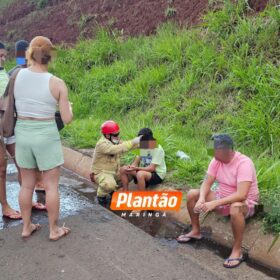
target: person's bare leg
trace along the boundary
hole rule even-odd
[[[0,203],[2,207],[2,214],[10,217],[16,219],[21,217],[21,214],[15,210],[11,208],[9,204],[8,203],[6,193],[6,177],[7,161],[5,157],[6,156],[6,152],[3,147],[4,146],[0,145]]]
[[[59,211],[60,206],[58,186],[59,182],[60,171],[60,167],[56,167],[56,168],[46,171],[44,171],[42,176],[43,182],[46,192],[46,205],[48,213],[50,233],[48,237],[52,240],[57,240],[70,232],[70,229],[63,227],[59,227],[58,225]]]
[[[199,198],[200,192],[200,190],[194,189],[193,189],[189,191],[187,195],[187,206],[188,212],[190,216],[192,228],[191,232],[188,234],[191,236],[200,236],[200,230],[199,217],[199,213],[195,213],[194,210],[194,208]]]
[[[122,190],[126,191],[128,190],[129,180],[129,176],[127,174],[126,169],[125,171],[126,166],[124,166],[120,168],[120,178],[121,182]]]
[[[17,169],[18,173],[18,181],[21,186],[21,178],[20,169],[18,165],[17,164],[15,157],[15,144],[9,144],[11,145],[6,145],[7,150],[11,157],[12,157]]]
[[[5,152],[2,146],[1,144],[0,149],[0,201],[2,208],[3,215],[6,211],[10,210],[10,208],[7,201],[6,192],[6,172],[7,162],[5,158]]]
[[[32,224],[31,221],[32,198],[36,180],[35,169],[29,169],[21,168],[22,183],[19,194],[19,201],[23,222],[22,238],[23,237],[28,237],[35,230],[36,226],[36,225]]]
[[[245,227],[245,216],[248,210],[247,206],[240,202],[236,202],[231,205],[230,210],[230,219],[233,233],[234,243],[233,241],[233,246],[231,254],[229,258],[239,258],[242,254],[242,245],[243,235]],[[230,266],[235,265],[239,262],[237,261],[230,261]],[[227,261],[224,263],[228,265],[228,262]]]
[[[133,176],[136,177],[136,171],[128,171],[124,168],[126,168],[126,166],[124,166],[120,168],[120,176],[122,188],[123,191],[125,191],[129,190],[129,183],[131,180],[131,179]]]
[[[18,171],[18,181],[21,187],[22,183],[20,169],[18,165],[17,164],[15,157],[15,144],[11,144],[6,146],[9,153],[11,157],[12,157]],[[44,204],[37,202],[32,202],[32,207],[36,208],[38,210],[45,210],[45,208]],[[39,171],[37,169],[35,170],[36,174],[36,183],[38,180],[38,173],[41,176]],[[19,213],[18,215],[20,215]]]
[[[140,192],[141,191],[145,190],[146,186],[146,182],[147,182],[151,179],[152,175],[150,172],[143,171],[139,171],[136,173],[137,183],[137,188]]]
[[[187,195],[187,208],[190,216],[192,228],[191,232],[190,232],[187,234],[188,236],[200,238],[201,236],[199,220],[199,213],[195,213],[194,210],[194,208],[199,198],[200,192],[201,191],[197,189],[193,189],[189,191]],[[210,193],[207,195],[206,200],[206,202],[215,200],[215,195],[211,190]]]
[[[45,191],[44,186],[42,182],[42,172],[40,172],[39,170],[35,173],[37,173],[36,176],[37,181],[36,179],[35,192],[36,190],[39,191]]]

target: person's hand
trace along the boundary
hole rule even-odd
[[[124,170],[129,170],[131,167],[131,165],[128,165],[124,167],[126,169]]]
[[[137,169],[138,168],[132,165],[130,165],[126,167],[126,171],[136,171]]]
[[[90,173],[90,178],[92,182],[95,182],[94,173]]]
[[[199,199],[196,204],[194,208],[194,212],[196,213],[200,213],[202,210],[202,206],[205,202],[205,199],[203,198],[199,198]]]
[[[136,137],[131,141],[133,145],[138,145],[139,144],[141,139],[143,136],[143,135]]]
[[[217,201],[210,201],[212,202],[207,202],[203,204],[201,208],[203,212],[207,213],[213,211],[218,205],[217,206]]]

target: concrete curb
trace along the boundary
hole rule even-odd
[[[90,175],[90,170],[92,162],[92,158],[79,152],[67,147],[63,147],[64,159],[64,167],[85,178],[89,180],[90,180],[89,173]]]
[[[280,237],[273,246],[276,236],[269,234],[264,234],[262,228],[262,223],[255,219],[250,219],[246,225],[244,234],[243,247],[248,254],[251,260],[270,269],[277,270],[275,271],[280,272]],[[232,247],[233,237],[231,227],[229,221],[225,218],[219,216],[214,213],[209,214],[211,215],[207,215],[205,219],[202,218],[203,222],[201,224],[203,230],[203,227],[211,229],[210,238],[218,244],[230,248]],[[188,212],[184,205],[179,212],[175,213],[171,213],[172,217],[182,223],[186,224],[190,224],[190,220]]]
[[[262,230],[262,226],[261,222],[251,218],[246,226],[244,236],[243,246],[248,253],[251,260],[260,264],[270,269],[273,269],[280,273],[280,237],[273,246],[273,243],[277,237],[271,234],[264,234]],[[232,244],[232,233],[230,223],[223,218],[212,213],[204,219],[202,226],[204,227],[211,228],[211,234],[210,238],[219,244],[230,248]],[[90,170],[92,159],[89,155],[81,153],[70,148],[64,147],[64,161],[65,159],[64,167],[87,179],[89,179]],[[189,224],[190,222],[185,203],[182,206],[180,211],[170,213],[174,219],[184,224]],[[160,187],[157,189],[165,189]]]

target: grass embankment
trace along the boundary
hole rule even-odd
[[[236,143],[236,149],[251,157],[256,165],[262,201],[270,209],[265,216],[266,225],[275,232],[280,232],[280,162],[279,158],[280,140],[280,97],[279,93],[280,79],[279,62],[280,54],[279,50],[280,10],[272,7],[255,16],[248,16],[245,1],[239,1],[237,5],[226,3],[223,10],[208,13],[202,25],[187,29],[179,29],[170,24],[160,28],[155,36],[124,39],[116,33],[101,30],[93,41],[81,41],[72,49],[61,49],[53,66],[53,72],[65,80],[70,90],[70,97],[74,105],[75,121],[62,132],[64,139],[74,147],[93,147],[100,136],[99,131],[100,125],[104,120],[113,119],[121,124],[123,140],[134,137],[139,129],[147,126],[153,129],[156,137],[165,149],[167,162],[170,173],[167,180],[178,183],[198,187],[204,175],[210,158],[207,154],[207,141],[213,133],[226,132],[232,135]],[[184,150],[191,158],[190,162],[179,160],[176,156],[177,150]],[[124,158],[128,162],[133,156],[132,152]]]
[[[13,2],[15,1],[13,0],[1,0],[0,5],[0,11],[4,9]]]

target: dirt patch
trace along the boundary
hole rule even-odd
[[[250,0],[249,3],[250,7],[256,11],[258,12],[264,10],[269,1],[270,0]]]
[[[106,26],[111,28],[120,30],[125,36],[128,35],[136,36],[141,35],[149,35],[155,32],[158,26],[170,20],[174,21],[181,26],[195,24],[200,21],[202,14],[207,10],[208,4],[208,0],[82,0],[78,1],[70,0],[49,0],[46,8],[42,9],[29,0],[18,0],[13,3],[0,14],[0,39],[12,45],[16,40],[21,39],[29,40],[37,35],[44,35],[53,39],[54,43],[75,43],[81,36],[87,38],[92,36],[97,28],[101,26]],[[251,0],[250,5],[257,11],[263,10],[269,0]]]
[[[147,35],[154,33],[159,25],[169,20],[173,20],[180,25],[193,24],[197,22],[208,5],[208,0],[124,0],[82,0],[78,1],[68,0],[57,0],[49,1],[49,5],[44,10],[38,10],[36,6],[27,0],[18,0],[5,10],[0,17],[0,22],[3,27],[0,31],[0,37],[8,41],[14,41],[23,38],[29,40],[36,35],[41,34],[53,38],[54,42],[75,42],[81,34],[85,37],[90,37],[98,26],[107,26],[118,29],[125,35],[137,36],[142,34]]]

